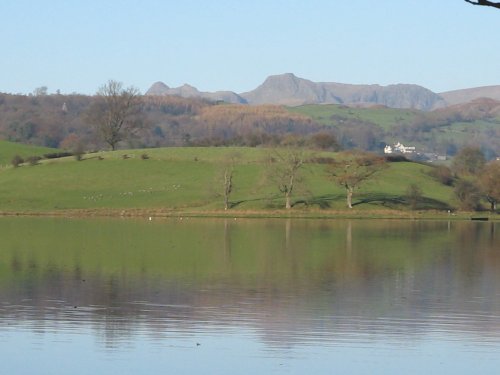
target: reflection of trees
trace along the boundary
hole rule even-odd
[[[346,249],[349,255],[352,251],[352,222],[350,219],[348,222],[347,220],[346,239]]]
[[[324,332],[341,335],[351,334],[356,329],[367,334],[420,335],[439,326],[486,335],[498,335],[500,308],[498,299],[500,280],[500,256],[496,231],[497,223],[443,222],[291,221],[270,221],[222,220],[204,225],[197,223],[174,227],[181,240],[170,233],[172,244],[158,252],[137,246],[132,237],[128,239],[132,250],[128,251],[125,240],[113,252],[109,265],[105,256],[89,259],[86,251],[72,250],[71,242],[62,241],[65,252],[20,249],[36,249],[36,237],[29,246],[12,247],[0,254],[0,265],[5,265],[0,276],[0,300],[8,302],[0,307],[0,321],[37,322],[48,329],[58,319],[69,324],[89,324],[101,335],[105,344],[113,347],[142,329],[158,336],[172,329],[188,332],[196,331],[202,323],[218,326],[252,326],[274,345],[324,339]],[[156,231],[146,233],[161,240],[166,226],[164,222]],[[50,249],[62,240],[58,238],[48,244]],[[200,244],[191,254],[188,244]],[[212,236],[212,229],[224,236]],[[206,252],[215,260],[207,262]],[[189,237],[181,236],[185,229]],[[135,256],[134,263],[126,260]]]
[[[290,239],[291,234],[291,230],[292,220],[289,218],[285,220],[285,249],[287,250],[290,248],[291,238]]]
[[[229,219],[224,219],[224,254],[226,262],[230,262],[231,256],[231,231]]]
[[[491,222],[490,225],[490,235],[489,240],[490,238],[490,243],[493,244],[493,243],[496,239],[496,227],[495,223]]]

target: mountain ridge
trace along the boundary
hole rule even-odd
[[[405,108],[429,111],[457,104],[466,103],[483,97],[500,100],[500,86],[490,86],[436,93],[422,86],[414,84],[393,84],[385,86],[374,84],[350,84],[331,82],[314,82],[310,80],[298,77],[292,73],[267,76],[264,82],[253,90],[241,93],[237,93],[230,91],[202,92],[188,84],[175,88],[171,88],[162,82],[155,82],[146,93],[146,95],[173,95],[188,98],[196,97],[216,101],[238,104],[272,104],[292,106],[297,106],[309,104],[336,104],[366,106],[380,105],[392,108]]]
[[[221,101],[236,104],[246,104],[246,100],[237,94],[231,91],[202,92],[195,87],[187,84],[174,88],[172,88],[160,81],[156,82],[147,90],[146,95],[155,95],[162,96],[166,95],[179,96],[185,98],[201,98],[213,101]]]
[[[496,100],[500,101],[500,85],[491,85],[487,86],[477,87],[464,89],[449,91],[440,93],[439,95],[444,98],[446,102],[450,105],[461,104],[467,103],[482,98],[487,98]]]

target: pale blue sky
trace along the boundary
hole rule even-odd
[[[157,80],[173,87],[188,83],[203,91],[228,90],[240,92],[254,89],[269,75],[292,72],[301,77],[316,81],[371,84],[416,83],[438,92],[469,87],[500,84],[500,10],[469,5],[462,0],[302,0],[232,0],[162,0],[0,0],[0,31],[2,50],[0,61],[0,92],[28,93],[41,86],[48,86],[50,94],[58,89],[65,93],[77,92],[91,95],[110,78],[138,87],[143,93]]]

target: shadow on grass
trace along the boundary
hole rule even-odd
[[[353,207],[365,204],[376,204],[393,209],[405,209],[411,206],[411,202],[404,196],[398,195],[376,194],[367,194],[356,199],[356,196],[354,199]],[[327,209],[332,207],[332,203],[340,201],[345,202],[347,197],[343,194],[332,194],[328,195],[319,196],[306,200],[297,200],[293,205],[303,204],[307,206],[317,206],[322,209]],[[452,208],[447,203],[427,197],[422,197],[417,203],[414,209],[417,210],[451,210]]]
[[[237,207],[242,204],[244,203],[255,202],[263,201],[267,201],[270,199],[268,198],[257,198],[253,199],[248,199],[236,201],[229,202],[229,209]]]
[[[393,209],[407,209],[411,206],[411,202],[404,196],[400,195],[372,194],[367,194],[358,198],[354,198],[353,207],[365,204],[376,204]],[[328,194],[323,196],[312,197],[308,199],[298,199],[293,202],[292,207],[304,205],[305,207],[316,206],[322,209],[328,209],[332,207],[334,202],[345,202],[347,197],[343,194]],[[265,202],[265,208],[272,209],[283,208],[283,196],[273,196],[275,197],[259,198],[234,201],[230,203],[230,208],[235,208],[242,204],[250,202]],[[426,197],[422,197],[415,205],[414,210],[453,210],[453,208],[446,203],[438,200]]]
[[[344,195],[335,194],[337,195],[331,194],[327,195],[326,195],[315,197],[308,199],[297,200],[293,205],[293,206],[297,205],[302,204],[306,206],[317,206],[322,209],[326,209],[331,208],[331,203],[335,201],[344,200],[342,199],[346,200]]]
[[[363,198],[352,204],[355,206],[362,204],[367,204],[378,203],[383,206],[395,209],[399,209],[411,206],[411,202],[404,196],[399,196],[395,195],[393,196],[381,194],[371,194],[363,196]],[[426,197],[422,197],[416,203],[414,209],[417,210],[451,210],[452,208],[447,203],[434,199]]]

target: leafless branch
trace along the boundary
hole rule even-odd
[[[475,1],[467,0],[463,0],[471,4],[481,6],[487,6],[496,8],[500,9],[500,2],[493,2],[486,0],[479,0]]]

